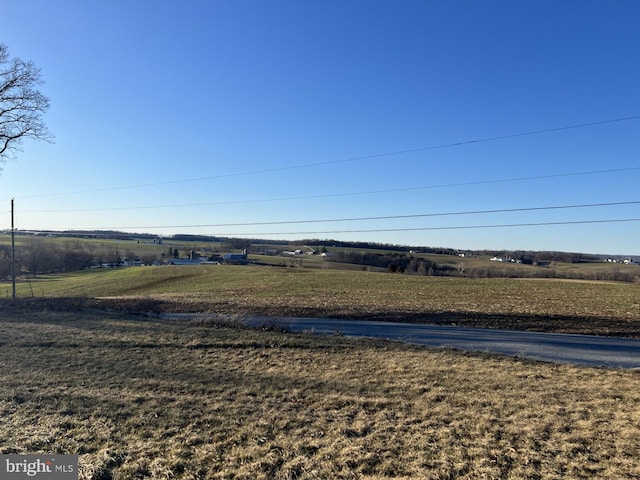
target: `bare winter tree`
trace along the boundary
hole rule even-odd
[[[52,142],[53,138],[43,121],[42,116],[49,106],[49,99],[38,90],[37,86],[41,84],[41,72],[32,62],[10,57],[6,46],[0,43],[0,163],[12,158],[16,151],[20,151],[22,140],[28,138]]]

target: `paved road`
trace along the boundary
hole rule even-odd
[[[278,324],[293,332],[312,331],[317,334],[333,334],[337,332],[346,336],[382,338],[429,346],[448,346],[464,350],[496,353],[558,363],[626,368],[640,368],[640,340],[635,340],[607,337],[529,332],[414,324],[391,322],[293,318],[278,318]]]
[[[601,366],[619,368],[640,368],[640,340],[581,335],[558,334],[491,329],[468,328],[392,322],[285,317],[272,318],[256,316],[247,322],[255,326],[266,325],[276,325],[293,332],[312,332],[316,334],[327,335],[338,333],[347,336],[381,338],[422,345],[438,347],[447,346],[468,351],[488,352],[552,362],[592,366]],[[197,314],[162,314],[160,318],[175,319],[190,319],[204,316]]]

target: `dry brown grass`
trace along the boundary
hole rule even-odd
[[[477,279],[445,277],[424,277],[381,273],[260,267],[208,266],[167,266],[129,269],[101,269],[43,278],[19,285],[18,297],[47,301],[53,297],[57,303],[63,297],[68,299],[97,298],[112,308],[125,307],[129,310],[168,310],[172,311],[257,314],[264,315],[394,320],[483,327],[636,337],[640,338],[640,285],[549,280]]]
[[[251,479],[498,478],[502,479],[633,478],[640,476],[640,376],[635,372],[552,365],[509,358],[380,342],[306,336],[225,328],[193,322],[161,322],[101,314],[39,313],[0,314],[0,453],[49,452],[79,454],[83,478],[104,479],[156,478]]]

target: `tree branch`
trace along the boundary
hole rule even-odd
[[[8,49],[5,45],[0,44],[0,162],[4,161],[20,150],[23,138],[29,138],[51,142],[53,137],[47,128],[42,117],[49,107],[49,99],[35,87],[42,83],[40,70],[31,62],[15,58],[10,61]]]

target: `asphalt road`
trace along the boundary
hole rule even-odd
[[[601,366],[619,368],[640,368],[640,340],[592,336],[485,329],[373,321],[357,321],[326,319],[289,318],[277,318],[277,325],[294,332],[310,332],[329,335],[337,333],[347,336],[381,338],[434,347],[447,346],[468,351],[488,352],[558,363],[565,363],[589,366]],[[255,317],[253,321],[276,322],[271,319]]]
[[[584,335],[560,334],[492,329],[469,328],[393,322],[287,317],[267,317],[255,316],[244,320],[251,326],[257,327],[267,325],[285,329],[292,332],[310,332],[320,335],[329,335],[338,334],[351,337],[361,337],[378,338],[434,347],[450,347],[462,350],[495,353],[550,362],[615,368],[640,369],[640,340]],[[160,315],[160,318],[179,320],[207,317],[201,314],[167,313]]]

